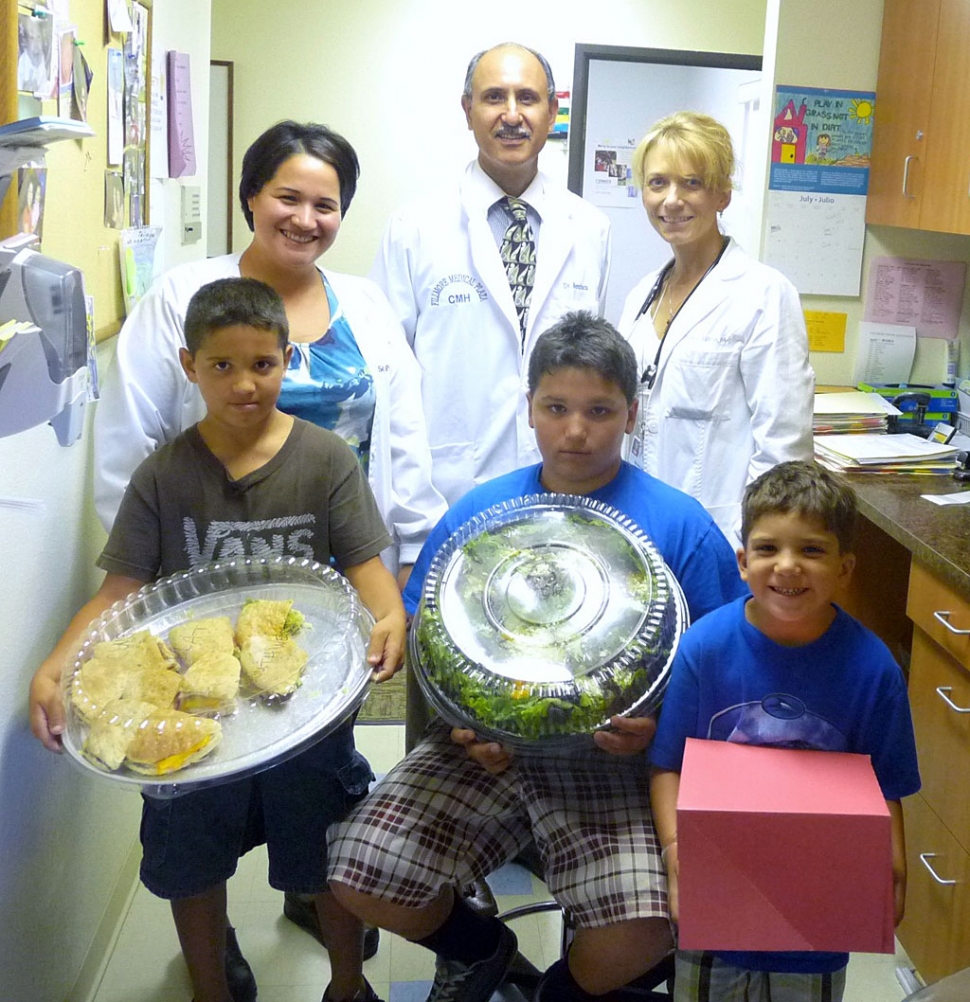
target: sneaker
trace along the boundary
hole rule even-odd
[[[291,892],[285,892],[284,897],[283,913],[286,918],[311,935],[326,949],[327,945],[323,937],[314,900],[312,895],[302,895]],[[365,924],[363,942],[363,957],[365,961],[373,958],[378,951],[379,946],[380,930],[376,927]]]
[[[363,978],[363,986],[354,997],[352,1002],[382,1002],[376,994],[366,978]],[[332,1002],[328,986],[324,994],[322,1002]]]
[[[499,941],[495,951],[490,957],[469,965],[439,957],[436,967],[436,973],[431,991],[425,1002],[488,1002],[494,992],[503,982],[517,952],[517,940],[513,931],[503,924]]]
[[[257,995],[257,986],[251,967],[242,954],[238,942],[234,928],[229,926],[227,930],[227,938],[225,956],[225,972],[230,994],[234,1002],[255,1002]]]

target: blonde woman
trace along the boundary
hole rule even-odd
[[[734,547],[739,546],[740,503],[745,486],[780,461],[812,458],[811,420],[814,385],[804,321],[797,291],[781,273],[752,259],[719,228],[719,216],[730,203],[735,160],[729,132],[713,118],[696,112],[679,112],[656,122],[634,152],[633,171],[650,224],[670,246],[674,256],[667,264],[638,283],[627,298],[619,326],[640,357],[642,376],[638,420],[629,440],[629,459],[651,474],[701,500]]]

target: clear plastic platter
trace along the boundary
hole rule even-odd
[[[432,706],[450,723],[474,729],[480,736],[534,751],[588,746],[591,732],[608,726],[612,715],[643,715],[658,708],[673,656],[689,616],[680,586],[645,533],[631,520],[608,505],[582,497],[548,494],[520,498],[494,506],[464,524],[441,546],[430,567],[409,640],[409,654],[417,679]]]
[[[329,733],[361,706],[372,673],[365,656],[373,620],[346,579],[331,568],[310,560],[295,558],[243,558],[210,564],[154,582],[108,610],[91,628],[72,667],[61,682],[68,719],[62,742],[71,759],[87,772],[157,797],[168,797],[258,772],[294,755]],[[229,616],[234,622],[246,599],[291,600],[306,622],[294,640],[310,655],[299,687],[284,699],[266,699],[241,686],[234,713],[219,715],[223,737],[211,754],[163,777],[139,774],[124,767],[109,773],[92,763],[80,753],[89,727],[74,707],[70,695],[72,681],[98,642],[120,638],[143,629],[164,640],[173,626],[203,617]]]

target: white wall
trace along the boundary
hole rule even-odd
[[[259,0],[213,0],[212,58],[235,61],[235,179],[244,148],[269,125],[283,118],[324,122],[345,135],[356,148],[363,168],[357,196],[335,247],[325,261],[335,269],[367,274],[389,212],[407,199],[440,183],[453,184],[459,171],[476,153],[459,102],[467,62],[475,52],[510,38],[540,50],[550,60],[559,90],[571,88],[575,43],[761,53],[766,0],[617,0],[607,5],[581,0],[495,0],[482,8],[457,5],[451,0],[315,0],[302,6],[295,22],[283,22],[284,7]],[[543,155],[543,168],[566,182],[565,144],[548,143]],[[246,247],[250,234],[238,209],[233,234],[237,251]]]
[[[88,407],[88,428],[80,441],[67,449],[59,446],[52,429],[45,425],[0,440],[0,568],[3,586],[0,619],[0,686],[7,697],[0,702],[0,945],[0,1002],[82,1002],[90,997],[115,928],[134,885],[140,798],[82,773],[66,759],[49,754],[30,736],[26,715],[27,686],[34,669],[46,655],[75,611],[96,588],[101,576],[93,565],[104,539],[92,508],[90,419],[93,409]],[[205,186],[210,0],[154,0],[155,43],[191,52],[196,101],[195,129],[200,148],[200,183]],[[165,223],[162,252],[168,263],[204,256],[204,242],[183,250],[172,232],[178,209],[178,182],[162,182],[154,218]],[[84,4],[103,11],[104,0],[70,0],[75,17]],[[102,100],[104,92],[95,81],[90,100]],[[113,352],[113,342],[99,352],[102,363]],[[48,185],[69,184],[71,180],[50,176]]]

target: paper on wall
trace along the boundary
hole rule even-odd
[[[909,382],[916,350],[916,327],[873,322],[859,322],[859,334],[854,383],[864,382],[872,384],[886,383],[891,384]]]

